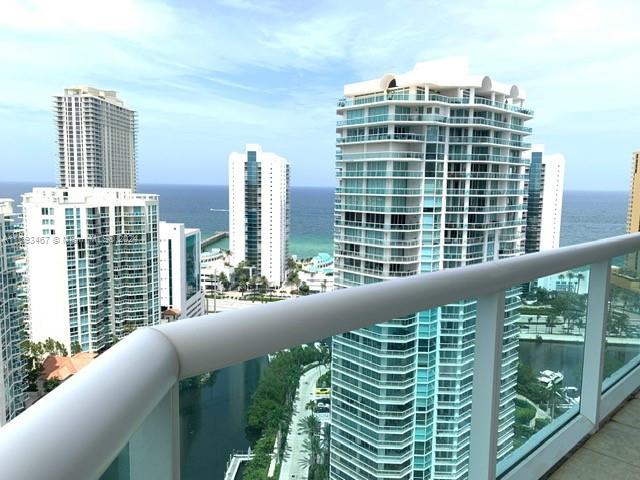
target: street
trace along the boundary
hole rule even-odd
[[[298,434],[299,427],[298,426],[301,419],[311,414],[311,411],[305,409],[306,404],[315,398],[314,393],[317,381],[321,375],[327,371],[327,367],[323,366],[318,366],[308,371],[302,375],[294,405],[292,420],[287,439],[287,452],[280,471],[280,480],[292,480],[290,479],[302,480],[307,479],[307,466],[302,466],[301,463],[306,456],[306,453],[302,451],[302,445],[306,437],[305,433]]]

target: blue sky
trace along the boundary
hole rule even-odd
[[[66,86],[86,84],[116,91],[139,115],[139,181],[145,183],[226,184],[228,152],[243,149],[245,143],[256,143],[291,160],[293,185],[334,185],[335,105],[344,84],[411,69],[415,62],[454,56],[468,56],[472,72],[527,89],[529,105],[536,110],[532,143],[545,143],[547,153],[562,152],[567,160],[566,189],[627,190],[632,150],[640,148],[640,33],[640,2],[536,1],[318,1],[238,0],[173,2],[126,0],[97,1],[85,0],[0,0],[0,181],[54,181],[56,164],[51,98]]]

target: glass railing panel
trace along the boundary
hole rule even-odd
[[[609,298],[606,320],[606,336],[603,390],[608,388],[621,378],[631,369],[640,363],[640,252],[634,252],[613,259],[611,268]]]
[[[99,479],[102,480],[130,480],[130,468],[129,445],[127,444]]]
[[[587,266],[543,277],[517,287],[519,291],[515,296],[513,290],[507,291],[505,322],[505,342],[503,354],[503,380],[502,389],[513,393],[509,400],[501,405],[498,438],[498,473],[502,474],[529,454],[545,440],[579,412],[582,371],[584,360],[584,340],[587,312],[589,268]],[[510,335],[507,331],[512,331],[513,343],[505,343]],[[515,368],[515,372],[510,378],[505,373]]]
[[[223,478],[226,471],[230,476],[238,465],[237,479],[301,479],[358,478],[366,473],[372,478],[413,477],[431,478],[455,465],[454,472],[462,478],[467,475],[471,416],[476,300],[464,300],[447,306],[398,317],[383,323],[279,352],[222,370],[212,378],[191,381],[189,386],[183,385],[180,393],[182,432],[182,479]],[[337,283],[346,286],[368,283],[366,276],[345,270],[337,276]]]
[[[285,478],[306,478],[311,464],[320,464],[328,471],[328,460],[318,461],[322,454],[316,452],[315,448],[328,449],[328,429],[321,428],[311,441],[310,435],[297,432],[302,429],[301,419],[311,416],[325,427],[329,418],[329,397],[331,381],[329,377],[330,355],[327,341],[295,347],[237,364],[217,371],[183,380],[180,385],[181,459],[181,479],[196,480],[207,478],[224,479],[246,479],[281,478],[281,469],[286,468],[293,473]],[[251,307],[251,302],[236,301],[234,309],[246,302]],[[314,461],[309,459],[313,447]],[[323,436],[326,430],[326,445]]]

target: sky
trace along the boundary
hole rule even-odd
[[[381,77],[384,73],[409,71],[416,62],[455,56],[467,56],[472,73],[526,89],[528,105],[535,110],[531,143],[545,143],[547,153],[563,152],[567,163],[565,189],[620,190],[628,189],[632,151],[640,149],[640,4],[637,0],[585,1],[375,1],[183,0],[179,2],[131,0],[0,0],[0,181],[55,181],[56,167],[52,98],[66,87],[85,84],[118,91],[121,98],[139,114],[138,162],[140,183],[226,184],[228,152],[243,150],[246,143],[255,143],[290,160],[293,186],[334,186],[336,100],[341,97],[344,84]]]

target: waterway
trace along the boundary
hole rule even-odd
[[[519,352],[520,361],[531,366],[536,374],[542,370],[560,371],[564,376],[564,385],[569,386],[579,386],[581,382],[584,343],[539,342],[533,341],[521,341]],[[607,345],[605,352],[605,364],[616,365],[624,365],[640,353],[640,348],[636,345]]]
[[[246,451],[250,444],[245,434],[246,414],[251,397],[257,386],[262,372],[267,364],[266,358],[252,360],[220,370],[212,381],[201,386],[180,390],[181,441],[181,472],[183,480],[222,479],[230,455],[235,451]],[[567,386],[578,386],[580,382],[583,353],[583,343],[570,343],[521,341],[519,353],[521,361],[529,364],[536,372],[547,369],[562,372]],[[632,345],[607,345],[606,361],[622,365],[640,353],[640,347]],[[124,451],[120,462],[115,462],[103,479],[128,479],[128,452]]]
[[[229,455],[236,451],[246,451],[250,444],[245,434],[246,422],[246,414],[250,401],[259,381],[261,373],[267,363],[266,357],[252,360],[223,369],[218,372],[214,382],[199,388],[183,389],[180,394],[181,444],[181,476],[182,480],[217,479],[223,478]]]

